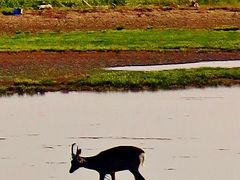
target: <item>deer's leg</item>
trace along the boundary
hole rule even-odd
[[[109,175],[111,175],[111,179],[114,180],[115,180],[115,172],[114,172]]]
[[[130,170],[130,172],[134,175],[135,179],[136,180],[145,180],[145,179],[140,173],[138,169],[133,169],[135,170]]]
[[[105,176],[105,174],[100,173],[100,180],[104,180]]]

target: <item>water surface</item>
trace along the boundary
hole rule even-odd
[[[218,61],[200,62],[193,63],[177,64],[161,65],[143,66],[128,66],[118,67],[106,68],[109,70],[119,70],[138,71],[152,71],[163,70],[182,69],[194,68],[207,67],[214,67],[229,68],[240,67],[240,60],[234,60],[230,61]]]
[[[47,180],[52,179],[64,180],[91,179],[98,179],[98,174],[91,170],[81,169],[72,174],[68,173],[70,165],[70,145],[74,142],[78,143],[84,156],[93,155],[100,151],[116,145],[135,145],[144,149],[146,153],[145,165],[140,169],[146,179],[153,180],[165,179],[170,180],[239,180],[240,174],[240,145],[239,141],[240,123],[240,88],[197,89],[133,93],[71,93],[67,94],[55,93],[48,93],[43,96],[16,96],[0,98],[0,156],[1,178],[6,180],[21,179]],[[122,172],[117,174],[117,179],[129,180],[134,178],[129,172]]]

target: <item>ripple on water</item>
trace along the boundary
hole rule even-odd
[[[9,160],[11,158],[7,157],[1,157],[0,159],[3,160]]]
[[[194,100],[193,101],[199,100],[203,100],[216,99],[220,99],[225,98],[220,96],[213,97],[215,96],[212,97],[208,96],[210,97],[204,96],[200,97],[183,97],[184,100],[190,101]]]
[[[34,133],[30,133],[32,134],[27,134],[27,136],[32,137],[40,136],[40,134]]]
[[[168,140],[172,140],[171,138],[167,138],[155,137],[128,137],[124,136],[118,137],[111,136],[107,137],[99,136],[80,136],[78,137],[67,137],[67,139],[90,139],[94,140],[103,139],[114,139],[129,140],[158,140],[163,141]]]
[[[49,161],[44,163],[47,163],[45,164],[52,165],[61,165],[69,163],[64,161],[58,162]]]

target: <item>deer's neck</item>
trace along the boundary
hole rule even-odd
[[[84,165],[85,168],[90,169],[97,170],[98,171],[100,167],[99,164],[99,163],[96,156],[91,156],[93,157],[84,157],[85,162]]]

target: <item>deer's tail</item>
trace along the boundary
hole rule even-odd
[[[140,161],[140,165],[143,166],[145,158],[145,154],[143,153],[142,152],[139,156]]]

